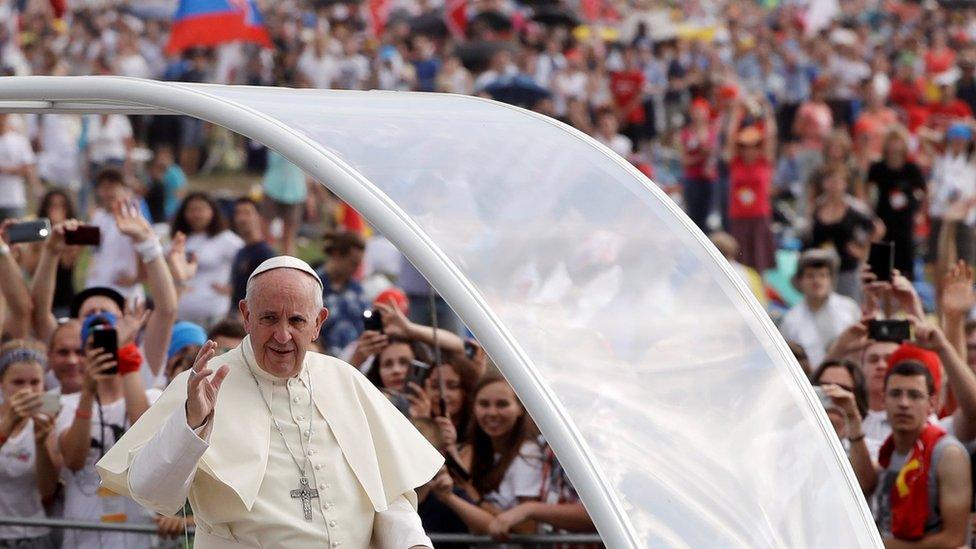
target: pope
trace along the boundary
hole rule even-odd
[[[248,279],[245,298],[239,305],[248,335],[237,348],[215,357],[216,344],[209,340],[201,349],[191,369],[177,376],[159,399],[96,465],[104,488],[126,495],[155,512],[171,516],[181,512],[188,498],[196,520],[196,545],[199,549],[241,547],[372,547],[396,549],[432,546],[417,515],[414,489],[433,478],[444,462],[439,454],[362,374],[340,360],[307,350],[329,314],[322,301],[322,282],[308,264],[291,256],[279,256],[263,262]]]

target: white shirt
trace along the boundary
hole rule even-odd
[[[132,138],[133,134],[131,125],[125,115],[107,115],[103,122],[103,115],[88,115],[87,124],[88,153],[91,161],[100,164],[110,161],[123,161],[128,157],[125,143],[127,139]]]
[[[287,446],[272,424],[266,472],[250,512],[228,486],[197,470],[198,463],[209,446],[209,429],[202,427],[196,433],[187,426],[184,407],[178,407],[161,429],[133,458],[129,473],[129,489],[140,503],[161,513],[168,513],[188,496],[195,510],[199,548],[236,546],[223,537],[229,535],[239,544],[258,547],[340,547],[358,548],[373,547],[404,549],[417,545],[432,547],[412,506],[402,495],[385,512],[375,513],[368,497],[358,482],[324,417],[310,402],[310,393],[304,373],[285,382],[257,369],[262,393],[269,401],[287,440]],[[311,488],[318,490],[318,497],[311,499],[312,522],[304,521],[301,500],[291,497],[290,491],[299,488],[299,469],[288,452],[290,447],[296,457],[310,425],[312,429],[308,463],[304,464]]]
[[[153,515],[128,498],[100,491],[100,480],[94,465],[99,458],[113,445],[128,425],[124,397],[114,402],[101,405],[101,412],[97,403],[92,405],[91,434],[92,446],[89,450],[84,466],[76,472],[62,466],[61,475],[65,488],[64,519],[98,522],[114,518],[132,522],[151,523]],[[77,530],[66,530],[63,547],[85,549],[149,547],[150,536],[130,534]],[[54,429],[56,440],[72,426],[80,399],[80,392],[63,396],[61,400],[62,408],[56,420]],[[151,405],[162,393],[154,388],[145,392]]]
[[[7,169],[29,166],[35,164],[35,156],[29,140],[21,133],[14,131],[8,131],[0,135],[0,168]],[[22,175],[8,174],[0,174],[0,208],[22,208],[26,207],[25,179]]]
[[[929,193],[930,198],[929,215],[936,218],[943,218],[954,201],[976,198],[976,163],[966,153],[956,156],[946,153],[936,159],[933,165]],[[967,225],[972,226],[976,225],[976,209],[971,209],[963,220]]]
[[[784,338],[800,344],[808,356],[811,364],[815,367],[821,363],[831,342],[847,328],[861,319],[861,312],[857,302],[848,297],[832,293],[822,307],[817,311],[811,311],[805,300],[791,308],[786,314],[780,324],[780,330]]]
[[[81,132],[81,118],[76,115],[52,114],[45,114],[37,117],[37,133],[40,144],[40,149],[37,156],[38,174],[43,180],[55,186],[64,187],[74,190],[79,188],[81,180],[79,140]]]
[[[496,490],[484,496],[485,501],[494,505],[503,511],[511,509],[519,503],[519,498],[538,498],[541,493],[544,455],[540,446],[536,442],[526,441],[521,447],[518,454],[510,464]]]
[[[106,286],[117,290],[126,298],[142,298],[144,294],[141,284],[135,284],[131,286],[121,286],[115,282],[120,276],[133,277],[138,273],[137,254],[131,239],[119,231],[113,216],[106,210],[97,208],[92,216],[91,223],[100,228],[102,241],[100,245],[94,249],[89,263],[86,287],[97,286]]]
[[[194,277],[188,281],[178,304],[178,317],[182,320],[192,321],[205,326],[211,324],[213,320],[224,317],[230,308],[230,295],[217,292],[213,287],[214,284],[229,285],[231,280],[231,272],[233,261],[237,253],[244,245],[243,240],[231,231],[225,230],[210,238],[206,233],[197,233],[188,236],[186,240],[186,251],[195,254],[197,262],[197,271]]]
[[[33,433],[33,422],[29,419],[20,432],[10,438],[0,446],[0,484],[3,488],[0,492],[0,516],[40,519],[46,518],[39,493],[36,465],[36,448]],[[34,538],[46,535],[50,531],[46,528],[18,526],[0,526],[0,540],[23,538]]]

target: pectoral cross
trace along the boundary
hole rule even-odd
[[[312,520],[312,512],[311,499],[315,498],[319,498],[318,490],[310,488],[308,477],[302,476],[300,479],[300,488],[290,492],[290,497],[294,499],[301,499],[304,513],[304,520],[311,522]]]

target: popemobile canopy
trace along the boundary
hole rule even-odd
[[[215,86],[108,77],[0,77],[0,112],[27,112],[187,114],[228,128],[274,148],[353,206],[402,251],[460,315],[514,387],[569,474],[608,547],[684,546],[689,547],[880,547],[880,540],[847,459],[819,402],[781,336],[747,288],[690,220],[650,181],[620,157],[577,130],[549,118],[492,101],[460,95]]]

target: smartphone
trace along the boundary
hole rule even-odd
[[[57,416],[61,408],[61,392],[56,390],[46,392],[41,395],[41,406],[39,412],[47,415],[53,418]]]
[[[465,340],[463,346],[464,344],[464,352],[466,356],[469,360],[473,360],[477,351],[477,347],[475,343],[469,340]]]
[[[15,223],[8,226],[5,232],[6,240],[9,244],[13,244],[27,242],[43,241],[50,235],[51,228],[49,219],[45,218],[37,220]]]
[[[432,367],[426,363],[416,360],[412,360],[410,364],[410,368],[404,383],[404,391],[410,391],[409,384],[414,383],[423,388],[427,379],[432,371]]]
[[[374,309],[364,311],[363,316],[364,330],[375,331],[373,332],[383,333],[383,322],[379,310]]]
[[[105,352],[111,353],[115,360],[118,361],[118,350],[117,333],[114,328],[108,327],[97,326],[92,329],[92,336],[93,340],[92,347],[101,349]],[[118,370],[117,366],[104,371],[108,374],[117,374]]]
[[[868,262],[870,269],[876,276],[878,281],[891,281],[894,258],[894,248],[892,243],[888,242],[871,243],[869,253]]]
[[[70,231],[65,231],[65,243],[69,245],[99,246],[101,242],[101,235],[99,226],[89,225],[80,225],[77,229]]]
[[[908,320],[870,320],[868,323],[868,337],[872,340],[882,342],[891,342],[900,343],[904,341],[909,341],[913,339],[912,327]]]

